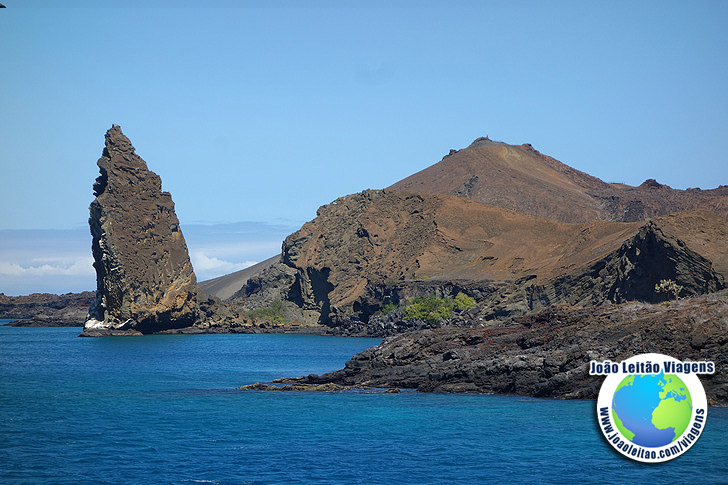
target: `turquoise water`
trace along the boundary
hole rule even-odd
[[[593,401],[554,401],[505,396],[422,394],[290,393],[235,391],[234,386],[286,376],[339,369],[350,356],[379,340],[290,335],[197,335],[78,339],[79,328],[0,328],[0,483],[95,483],[443,483],[659,483],[667,479],[681,483],[725,483],[728,476],[728,409],[711,408],[705,433],[691,451],[671,462],[651,466],[632,462],[612,451],[597,428]]]

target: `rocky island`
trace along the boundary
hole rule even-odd
[[[369,190],[343,197],[317,210],[317,217],[284,240],[281,255],[237,283],[242,289],[228,298],[250,309],[281,302],[289,319],[325,327],[333,335],[391,336],[404,331],[439,326],[480,327],[513,323],[515,319],[554,305],[588,307],[634,301],[660,303],[672,297],[654,288],[664,280],[680,286],[680,297],[710,293],[724,288],[728,270],[728,251],[722,241],[728,240],[728,186],[710,190],[677,190],[649,180],[637,187],[607,183],[548,157],[527,144],[516,146],[481,138],[463,150],[452,150],[440,162],[383,190]],[[440,320],[407,318],[403,311],[413,299],[428,297],[455,298],[459,293],[475,300],[478,305]]]
[[[439,163],[387,189],[346,196],[318,210],[317,217],[285,240],[280,260],[250,280],[234,298],[261,301],[271,297],[284,298],[288,305],[339,335],[389,336],[382,344],[354,356],[342,370],[319,376],[281,379],[277,382],[300,389],[333,385],[342,388],[411,388],[427,392],[488,392],[564,398],[595,398],[601,379],[588,376],[587,365],[591,359],[621,359],[642,352],[661,352],[689,360],[714,360],[720,371],[705,380],[709,398],[713,404],[728,402],[727,350],[728,294],[724,291],[728,274],[728,219],[728,188],[676,190],[649,179],[637,187],[603,182],[541,154],[528,145],[514,146],[479,138],[465,150],[452,151]]]
[[[728,255],[728,188],[675,190],[651,179],[636,187],[602,181],[542,154],[529,145],[509,145],[480,137],[463,150],[452,150],[440,162],[385,189],[346,195],[320,208],[314,218],[284,240],[280,254],[247,269],[198,284],[171,197],[116,124],[106,134],[89,220],[98,291],[77,297],[65,296],[54,311],[73,307],[76,320],[80,302],[90,303],[83,336],[136,335],[155,333],[297,332],[386,337],[382,344],[352,357],[343,370],[323,375],[281,379],[292,389],[405,388],[441,392],[491,392],[567,398],[594,397],[598,382],[584,370],[590,359],[620,359],[639,352],[663,352],[685,359],[716,359],[719,371],[706,381],[712,402],[728,401],[726,348]],[[27,312],[42,314],[42,306],[0,296],[0,309],[15,316],[25,303]],[[30,319],[41,323],[50,317]]]

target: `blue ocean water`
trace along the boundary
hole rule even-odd
[[[689,452],[673,461],[655,466],[632,462],[613,451],[596,426],[594,401],[556,401],[504,396],[424,394],[409,392],[386,394],[234,391],[234,387],[252,382],[339,369],[350,356],[378,340],[292,335],[195,335],[78,339],[79,328],[0,328],[0,482],[5,483],[362,483],[657,483],[666,480],[693,483],[725,483],[728,476],[728,409],[710,408],[705,434]]]

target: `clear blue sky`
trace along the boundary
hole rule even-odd
[[[439,160],[451,148],[462,148],[482,134],[514,144],[528,143],[563,162],[608,181],[622,181],[636,186],[648,177],[678,188],[728,185],[725,142],[728,121],[728,2],[587,2],[554,2],[542,7],[545,2],[396,2],[397,8],[354,8],[366,2],[345,2],[346,8],[329,8],[337,2],[308,2],[318,8],[252,8],[264,4],[247,2],[248,8],[133,8],[138,5],[225,6],[245,2],[139,1],[115,2],[132,8],[19,8],[25,6],[86,6],[109,2],[1,0],[9,8],[0,10],[0,168],[2,175],[0,237],[19,229],[85,229],[105,130],[117,122],[173,196],[182,225],[254,222],[292,228],[314,217],[317,207],[345,194],[388,185]],[[0,292],[5,282],[1,264],[30,265],[0,251]],[[254,259],[243,251],[225,260],[238,265]],[[79,249],[87,252],[90,238]]]

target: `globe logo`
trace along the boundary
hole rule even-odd
[[[655,463],[671,460],[683,454],[695,444],[704,431],[707,415],[707,399],[698,375],[715,373],[715,364],[711,361],[682,361],[663,354],[650,353],[637,355],[621,362],[591,360],[588,373],[594,376],[606,376],[602,384],[597,402],[597,416],[598,424],[608,443],[621,454],[633,460]]]
[[[647,447],[660,447],[671,443],[684,433],[690,423],[692,415],[692,398],[684,382],[676,375],[662,372],[658,375],[629,375],[621,381],[614,394],[612,401],[613,418],[617,428],[623,436],[635,444]]]

